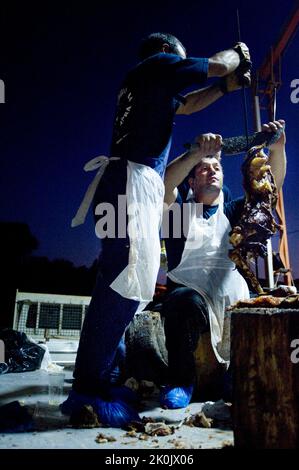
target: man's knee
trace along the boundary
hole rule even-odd
[[[167,331],[175,326],[175,324],[177,328],[178,322],[181,326],[189,324],[189,328],[194,328],[198,333],[203,333],[209,330],[209,316],[206,304],[204,299],[198,292],[191,288],[182,286],[175,289],[168,296],[164,301],[161,313],[165,320],[165,328]]]
[[[189,313],[195,312],[199,310],[206,310],[205,302],[202,296],[197,292],[193,289],[188,287],[179,287],[171,291],[165,300],[163,307],[163,314],[167,315],[168,311],[171,315],[171,311],[175,311],[182,312],[185,316]]]

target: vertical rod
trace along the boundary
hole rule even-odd
[[[276,118],[276,105],[277,91],[276,84],[274,87],[273,103],[273,120],[277,119]]]
[[[274,288],[274,278],[273,263],[273,259],[272,244],[271,239],[267,239],[267,256],[265,260],[265,272],[268,286],[270,289]],[[259,102],[259,97],[257,94],[254,98],[254,102],[255,118],[256,131],[261,131],[261,118]],[[255,92],[258,93],[258,90]]]
[[[245,87],[243,84],[242,90],[243,106],[244,120],[246,137],[247,145],[247,151],[249,148],[249,134],[248,115],[247,103],[246,96],[246,92]],[[236,12],[237,16],[237,21],[238,35],[238,39],[240,43],[241,41],[241,33],[240,24],[239,11],[238,8]]]
[[[255,123],[255,127],[256,131],[262,130],[261,129],[261,120],[260,111],[259,96],[257,95],[258,91],[258,77],[257,79],[256,88],[254,98],[254,111]],[[256,258],[255,261],[255,271],[256,277],[258,280],[259,276],[259,271],[258,258]]]

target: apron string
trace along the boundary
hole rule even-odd
[[[96,157],[86,163],[84,167],[85,172],[98,170],[94,178],[90,184],[79,207],[75,216],[72,220],[71,227],[75,227],[84,223],[88,211],[91,204],[96,191],[98,185],[110,161],[115,160],[120,160],[120,157],[108,157],[104,155]]]

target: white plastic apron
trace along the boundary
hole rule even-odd
[[[175,282],[194,289],[204,297],[208,308],[211,334],[211,343],[216,356],[219,362],[229,362],[230,340],[229,335],[230,317],[225,315],[225,308],[237,300],[249,298],[249,292],[246,282],[236,269],[234,263],[228,258],[228,252],[230,248],[229,235],[231,228],[230,223],[223,211],[223,193],[221,192],[220,201],[218,209],[209,219],[205,219],[201,216],[196,216],[194,209],[191,213],[188,234],[180,264],[175,269],[168,273],[169,278]],[[190,205],[196,205],[192,201]]]
[[[128,219],[128,232],[130,241],[129,260],[128,265],[109,286],[124,297],[141,302],[138,311],[142,309],[153,297],[160,264],[160,255],[161,249],[159,231],[162,223],[164,192],[164,184],[162,179],[155,170],[147,166],[127,160],[127,181],[126,188]],[[83,223],[101,178],[107,166],[111,160],[119,160],[119,158],[109,158],[104,155],[90,160],[84,167],[85,171],[98,170],[96,176],[89,186],[82,202],[72,222],[73,227]]]
[[[128,232],[130,241],[129,264],[109,286],[124,297],[142,302],[143,306],[152,300],[155,291],[155,287],[160,264],[160,255],[161,251],[159,231],[162,223],[164,192],[164,185],[163,181],[156,171],[148,166],[128,161],[127,170],[127,184],[126,189],[128,217]]]

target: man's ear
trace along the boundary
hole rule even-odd
[[[170,48],[169,44],[165,43],[164,43],[161,48],[161,52],[168,53],[169,53]]]
[[[194,178],[190,177],[189,177],[188,181],[189,185],[192,190],[194,189]]]

